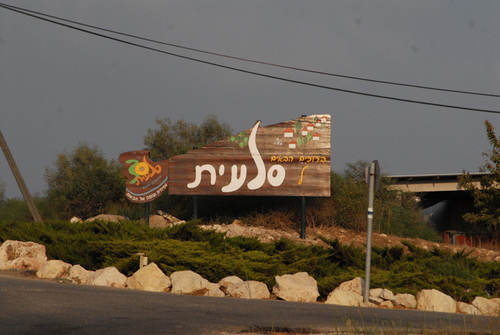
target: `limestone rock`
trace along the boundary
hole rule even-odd
[[[352,291],[338,290],[336,289],[330,293],[327,298],[324,304],[330,304],[348,306],[359,306],[363,301],[362,295]]]
[[[389,300],[385,300],[387,301],[383,301],[382,304],[381,302],[379,306],[382,307],[388,308],[392,308],[394,307],[393,303]]]
[[[480,313],[480,314],[488,316],[500,316],[500,298],[488,299],[481,297],[477,296],[472,302],[472,305],[478,309]]]
[[[157,292],[165,292],[169,290],[171,286],[171,281],[169,277],[164,274],[158,266],[154,263],[150,263],[137,271],[130,277],[126,281],[127,287],[132,289],[139,290]]]
[[[352,280],[348,281],[342,283],[329,294],[325,303],[330,304],[342,305],[347,306],[359,306],[363,299],[364,279],[357,277]]]
[[[152,228],[165,228],[170,226],[170,224],[163,216],[159,215],[153,215],[149,217],[149,227]]]
[[[377,306],[378,305],[374,303],[369,301],[370,302],[365,302],[363,301],[359,303],[359,307],[363,307],[376,308]]]
[[[73,283],[83,285],[89,285],[95,273],[95,271],[91,271],[87,270],[80,265],[74,265],[70,268],[69,272],[68,279],[70,279]]]
[[[158,215],[153,215],[149,217],[149,227],[154,228],[165,228],[174,225],[185,223],[185,221],[177,218],[171,215],[160,210],[159,212],[158,210]]]
[[[460,313],[464,314],[477,315],[481,314],[479,310],[474,306],[472,304],[468,304],[463,302],[457,302],[457,312]]]
[[[118,215],[108,214],[101,214],[94,217],[85,220],[85,222],[92,222],[97,220],[104,221],[112,222],[129,221],[129,220],[127,217]]]
[[[334,290],[350,291],[358,294],[362,296],[363,295],[364,285],[364,279],[360,277],[357,277],[353,279],[342,283]]]
[[[0,247],[0,270],[9,269],[20,269],[39,270],[47,260],[46,251],[45,246],[32,242],[24,242],[20,241],[6,240]]]
[[[242,283],[243,281],[242,279],[237,276],[229,276],[222,279],[218,282],[218,284],[222,289],[226,289],[230,286],[237,283]]]
[[[238,283],[231,285],[227,288],[227,294],[232,297],[238,298],[251,299],[266,299],[270,297],[270,293],[268,289],[266,284],[259,282],[249,280],[251,281],[246,281]]]
[[[400,293],[395,295],[393,299],[391,300],[392,302],[404,307],[413,309],[416,308],[417,304],[416,297],[411,294],[404,293]]]
[[[51,279],[64,278],[68,276],[70,269],[73,266],[60,260],[49,260],[37,271],[36,276],[43,279]]]
[[[393,301],[395,296],[394,296],[393,292],[387,289],[383,289],[380,295],[380,299],[381,298],[385,300],[388,300],[392,302]]]
[[[223,297],[227,296],[225,294],[220,288],[219,284],[209,282],[208,280],[204,279],[203,278],[205,292],[203,294],[204,296],[217,297]]]
[[[381,294],[382,294],[383,290],[382,288],[374,288],[369,290],[369,297],[372,298],[370,297],[376,298],[380,298]]]
[[[425,289],[418,293],[416,298],[417,302],[417,310],[452,313],[456,313],[457,309],[457,305],[455,301],[449,296],[437,290],[433,289]]]
[[[72,217],[70,220],[70,223],[81,223],[84,221],[80,218],[76,217]]]
[[[106,267],[108,268],[101,269],[96,271],[90,281],[90,285],[102,286],[106,286],[120,288],[125,288],[125,285],[127,277],[119,272],[115,267]]]
[[[273,288],[273,293],[279,298],[287,301],[302,302],[316,302],[319,295],[317,283],[313,277],[309,276],[307,272],[300,272],[293,275],[286,274],[282,276],[275,276],[276,285]]]
[[[189,270],[183,271],[177,271],[171,274],[170,278],[172,285],[171,292],[178,294],[194,294],[200,291],[205,289],[204,280],[200,275],[194,272]]]

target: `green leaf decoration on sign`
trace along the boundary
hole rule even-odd
[[[309,132],[307,135],[307,139],[309,142],[312,138],[312,134]]]
[[[303,142],[302,143],[302,139],[303,138],[299,137],[297,143],[298,141],[298,146],[301,147]]]
[[[296,133],[299,134],[300,134],[301,126],[301,122],[299,121],[297,121],[296,128]]]
[[[236,135],[230,137],[229,141],[232,143],[237,145],[242,149],[246,146],[248,145],[249,139],[246,135],[244,131],[242,131]]]

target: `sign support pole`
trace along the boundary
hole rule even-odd
[[[150,202],[146,202],[145,205],[145,217],[146,225],[149,227],[150,208]]]
[[[301,198],[301,232],[300,237],[301,239],[305,239],[306,237],[306,198],[307,197],[303,196]]]
[[[369,187],[368,200],[367,223],[367,236],[366,251],[365,274],[365,279],[363,297],[364,302],[369,302],[370,277],[371,257],[372,232],[373,220],[374,194],[378,187],[380,178],[380,174],[378,165],[378,161],[373,161],[367,169],[366,174],[366,178]]]
[[[1,131],[0,132],[0,146],[2,149],[9,165],[14,175],[16,181],[20,190],[29,209],[35,222],[42,222],[42,219],[28,189],[11,153],[6,141]]]
[[[199,196],[195,195],[193,197],[193,219],[196,220],[198,219],[198,197]]]

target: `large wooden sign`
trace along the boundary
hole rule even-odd
[[[258,195],[287,196],[330,196],[330,145],[331,119],[330,115],[311,115],[261,128],[260,120],[250,129],[245,130],[229,138],[169,159],[169,194],[202,195]]]
[[[152,201],[162,194],[168,187],[169,194],[186,195],[219,195],[292,196],[330,196],[330,147],[331,119],[330,115],[311,115],[261,128],[260,120],[250,129],[245,130],[225,140],[216,142],[182,155],[171,157],[168,161],[156,162],[150,160],[148,151],[130,151],[120,155],[119,160],[125,167],[124,174],[127,178],[126,187],[126,197],[133,202],[143,203]]]

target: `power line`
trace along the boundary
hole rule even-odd
[[[127,37],[172,47],[196,52],[231,59],[270,66],[323,75],[349,79],[354,80],[383,84],[430,90],[453,93],[491,97],[500,97],[499,93],[497,94],[450,89],[421,85],[409,84],[405,83],[353,76],[335,73],[314,70],[297,67],[262,61],[255,60],[247,58],[234,56],[180,45],[156,40],[132,34],[125,33],[110,29],[104,28],[67,19],[10,5],[0,4],[3,6],[20,10],[42,16],[52,18],[57,20],[74,24]]]
[[[444,104],[435,103],[424,101],[400,98],[363,92],[345,89],[296,80],[275,76],[234,67],[216,63],[196,58],[165,51],[125,40],[80,28],[39,16],[20,8],[0,3],[0,7],[28,16],[44,21],[89,34],[144,49],[200,63],[244,73],[277,80],[318,88],[364,96],[369,97],[389,100],[438,107],[472,111],[485,113],[500,114],[500,111],[496,110],[484,109]]]

